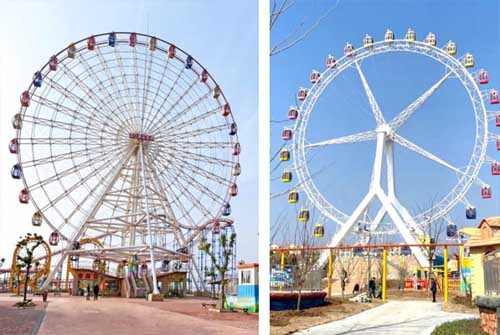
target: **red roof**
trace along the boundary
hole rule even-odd
[[[241,264],[237,266],[237,269],[243,269],[254,268],[258,268],[259,266],[259,264],[257,263],[250,263],[246,264]]]

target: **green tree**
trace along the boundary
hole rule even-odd
[[[236,233],[232,232],[228,237],[226,233],[221,233],[220,238],[220,244],[222,257],[219,263],[216,252],[212,247],[211,243],[205,241],[200,245],[199,249],[207,254],[210,258],[212,263],[214,267],[218,272],[220,276],[221,282],[221,290],[219,299],[217,303],[216,308],[221,310],[225,309],[226,300],[225,291],[226,282],[225,275],[228,269],[233,252],[234,247],[236,240]]]
[[[17,265],[19,269],[26,269],[26,274],[24,280],[24,285],[23,302],[26,302],[28,284],[30,280],[31,270],[33,266],[38,267],[40,262],[34,260],[34,252],[40,245],[44,243],[42,236],[35,234],[28,233],[25,238],[21,239],[17,244],[17,246],[20,250],[17,256]]]

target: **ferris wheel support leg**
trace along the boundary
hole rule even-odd
[[[142,143],[139,147],[139,152],[140,150],[139,156],[141,168],[144,191],[145,206],[147,215],[146,216],[147,228],[149,237],[148,240],[150,255],[150,259],[152,266],[152,271],[151,271],[153,279],[153,294],[156,295],[160,294],[158,287],[155,264],[154,252],[152,235],[150,218],[149,205],[147,192],[146,173],[145,175],[144,156]]]
[[[103,180],[107,180],[109,175],[110,182],[108,185],[96,199],[92,211],[82,220],[82,224],[68,242],[68,245],[62,250],[62,254],[55,267],[51,271],[49,275],[42,286],[41,290],[44,291],[48,290],[51,281],[61,265],[68,255],[68,251],[71,250],[73,242],[79,240],[84,233],[86,229],[86,223],[88,220],[93,218],[97,211],[100,207],[96,205],[101,203],[103,199],[114,184],[119,176],[121,171],[126,163],[129,159],[133,151],[130,151],[119,164],[116,165],[115,169],[111,169],[108,174]]]

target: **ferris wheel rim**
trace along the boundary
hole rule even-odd
[[[428,218],[427,213],[433,213],[433,221],[445,216],[453,208],[462,201],[472,185],[477,182],[480,169],[485,160],[488,141],[488,122],[487,111],[483,100],[481,91],[469,71],[459,60],[440,48],[431,46],[423,42],[398,39],[389,42],[381,41],[353,50],[354,56],[345,55],[337,59],[335,68],[328,68],[321,73],[319,82],[314,84],[301,104],[299,109],[300,113],[293,128],[293,167],[298,176],[300,189],[304,190],[308,198],[314,206],[320,210],[322,214],[340,226],[346,221],[349,216],[338,209],[319,191],[310,174],[306,158],[305,139],[309,118],[317,101],[325,89],[334,81],[336,77],[356,63],[372,56],[392,52],[406,52],[415,53],[432,59],[454,73],[467,93],[468,99],[471,103],[475,118],[475,137],[474,146],[466,169],[453,188],[437,203],[431,208],[412,216],[418,225]],[[452,199],[448,199],[457,189],[462,186],[461,190]],[[445,63],[443,59],[448,60],[449,64]],[[444,201],[449,202],[443,206]],[[449,67],[452,65],[456,66],[456,68]]]
[[[67,52],[70,47],[74,46],[78,48],[77,53],[79,54],[83,52],[89,53],[93,51],[87,49],[84,44],[91,37],[97,38],[102,37],[106,37],[113,33],[116,37],[116,44],[124,44],[128,43],[128,37],[132,34],[136,34],[137,36],[150,39],[155,38],[158,43],[156,49],[164,53],[168,53],[168,48],[162,48],[161,42],[167,46],[174,46],[177,53],[174,58],[183,63],[185,62],[180,58],[180,54],[191,58],[192,62],[199,67],[199,71],[193,68],[192,70],[196,75],[200,75],[202,71],[206,71],[206,75],[208,76],[207,83],[203,83],[210,89],[208,82],[214,83],[212,84],[220,89],[220,101],[219,105],[222,106],[229,103],[224,93],[217,82],[207,69],[195,58],[175,44],[153,35],[133,32],[107,32],[88,36],[70,44],[54,55],[57,57],[61,56],[58,64],[62,64],[65,60],[69,58]],[[58,231],[62,239],[71,241],[71,237],[61,233],[59,228],[62,226],[53,223],[45,214],[45,212],[34,197],[30,197],[30,201],[34,206],[36,211],[40,213],[43,219],[54,231]],[[217,211],[213,213],[213,217],[221,217],[224,204],[229,203],[232,197],[228,191],[220,195],[225,199],[221,202],[220,207]],[[236,124],[232,111],[225,118],[225,125]],[[34,87],[34,81],[31,81],[27,90],[32,97],[39,87]],[[50,60],[42,66],[39,71],[45,75],[50,72],[49,67]],[[21,106],[19,113],[24,121],[28,108],[34,108],[33,106],[27,107]],[[238,135],[237,133],[229,137],[229,143],[239,143]],[[21,177],[26,190],[30,191],[30,186],[27,181],[24,172]],[[102,46],[107,47],[107,40],[96,40],[96,48]],[[237,176],[230,174],[228,181],[230,182],[227,187],[236,182]],[[239,162],[239,155],[232,155],[231,160],[233,166]],[[18,164],[22,164],[22,150],[18,150],[17,155],[17,160]],[[23,129],[17,129],[16,134],[16,138],[19,144]],[[137,46],[142,46],[147,49],[148,43],[137,39]],[[121,39],[118,36],[126,36],[127,38]],[[108,82],[116,77],[111,78],[107,78]],[[196,229],[195,226],[189,229]],[[40,182],[43,179],[39,178]]]

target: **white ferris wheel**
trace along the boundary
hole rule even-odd
[[[383,41],[376,41],[367,34],[363,40],[363,47],[356,49],[349,43],[345,45],[343,57],[337,59],[330,54],[326,60],[326,68],[323,72],[313,71],[310,76],[311,88],[299,88],[297,98],[301,103],[300,107],[292,106],[288,112],[288,120],[294,124],[284,128],[281,134],[285,144],[280,153],[280,161],[285,162],[291,161],[293,165],[282,171],[281,182],[291,182],[296,176],[296,183],[289,189],[288,203],[297,203],[302,192],[306,195],[307,205],[300,209],[298,220],[304,222],[309,221],[310,206],[316,208],[336,229],[329,246],[336,246],[344,242],[347,236],[362,225],[374,234],[361,234],[357,243],[366,244],[381,226],[383,220],[387,216],[407,244],[417,244],[419,237],[424,236],[424,227],[438,220],[448,221],[448,235],[456,234],[456,225],[450,220],[449,213],[458,204],[464,204],[467,219],[476,219],[476,209],[466,197],[468,191],[474,184],[479,186],[481,198],[492,198],[491,187],[477,176],[484,163],[491,164],[491,174],[500,175],[500,164],[487,156],[487,144],[495,141],[497,150],[500,150],[500,140],[488,131],[488,122],[492,121],[500,127],[500,113],[487,110],[487,106],[499,104],[498,90],[480,88],[488,82],[488,74],[486,70],[471,71],[475,65],[473,55],[468,53],[458,58],[456,42],[450,41],[442,46],[438,46],[436,35],[430,32],[422,43],[416,39],[416,33],[410,28],[402,39],[397,39],[392,31],[387,30]],[[445,82],[452,79],[457,80],[465,90],[474,115],[475,138],[472,153],[466,167],[457,167],[402,136],[399,130],[440,87]],[[442,77],[392,119],[385,119],[363,70],[363,61],[385,53],[410,53],[422,55],[441,65],[445,70]],[[336,146],[375,140],[376,146],[370,182],[366,187],[365,195],[350,214],[342,212],[317,186],[309,168],[311,156],[317,148],[331,148]],[[355,71],[364,89],[363,95],[367,98],[374,123],[373,129],[311,143],[308,139],[308,125],[318,100],[329,86],[345,71]],[[393,148],[396,144],[446,168],[450,172],[458,177],[454,187],[432,207],[413,214],[397,198]],[[412,247],[412,251],[420,265],[427,264],[422,248]],[[371,217],[366,215],[374,200],[380,204],[378,211]],[[314,232],[316,237],[323,237],[323,224],[318,224]],[[323,253],[318,263],[324,264],[327,254]]]
[[[50,243],[55,246],[62,242],[61,250],[52,253],[62,255],[46,282],[47,286],[68,255],[77,255],[119,263],[132,256],[150,265],[156,262],[175,260],[189,263],[191,271],[198,272],[192,245],[219,224],[218,220],[231,214],[230,199],[238,194],[236,179],[240,172],[237,127],[229,104],[220,87],[206,69],[188,53],[171,43],[154,36],[131,32],[113,32],[91,36],[78,41],[50,57],[49,61],[35,73],[28,89],[20,95],[21,108],[11,122],[18,135],[8,144],[10,152],[17,155],[17,162],[12,169],[12,177],[23,181],[24,185],[19,195],[20,203],[32,202],[36,209],[31,220],[35,227],[45,222],[51,229]],[[102,247],[85,251],[76,241],[96,239]],[[155,271],[152,271],[155,289],[157,289]]]

